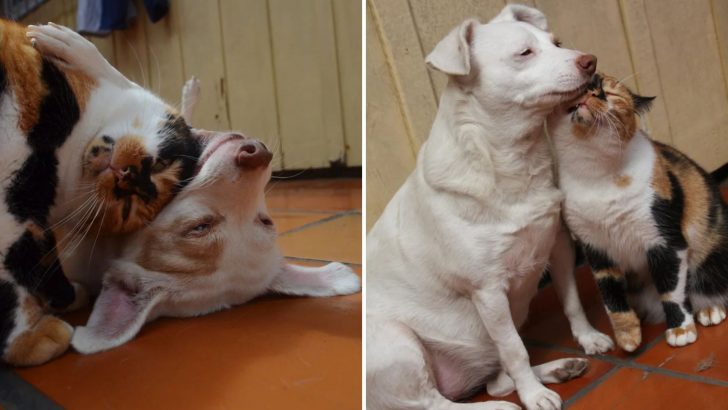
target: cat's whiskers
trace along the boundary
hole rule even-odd
[[[88,261],[87,268],[90,268],[96,243],[97,243],[99,236],[103,226],[103,224],[105,217],[106,212],[108,208],[104,207],[104,211],[102,215],[102,217],[99,223],[99,227],[90,251]]]
[[[92,202],[96,198],[93,196],[89,196],[80,206],[68,215],[60,220],[54,224],[45,229],[45,231],[49,231],[54,229],[60,226],[76,216],[76,215],[84,210],[86,206]]]

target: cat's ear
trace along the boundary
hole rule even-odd
[[[653,97],[647,97],[636,94],[630,92],[633,100],[634,109],[637,114],[643,114],[649,111],[652,105],[653,100],[657,97],[651,96]]]
[[[121,280],[111,277],[107,274],[102,290],[94,305],[91,315],[86,326],[80,326],[75,329],[71,343],[74,348],[81,353],[88,354],[106,350],[119,346],[130,340],[136,335],[147,320],[151,311],[161,299],[163,294],[158,288],[149,288],[144,283],[134,284],[128,284]]]

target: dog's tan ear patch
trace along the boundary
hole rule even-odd
[[[541,11],[535,8],[517,4],[509,4],[500,13],[489,22],[490,23],[513,21],[524,22],[532,25],[544,31],[548,31],[548,25],[546,17]]]
[[[471,67],[470,54],[470,47],[472,43],[475,27],[480,23],[474,19],[468,19],[455,28],[444,38],[438,43],[430,54],[426,57],[426,63],[431,67],[446,74],[456,76],[462,76],[470,74]]]

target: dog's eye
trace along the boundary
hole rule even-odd
[[[184,232],[184,236],[189,237],[201,237],[206,235],[211,232],[218,220],[213,217],[209,217],[200,220],[187,228]]]
[[[533,51],[529,48],[525,49],[518,55],[523,56],[527,56],[531,54],[532,54]]]
[[[202,233],[208,231],[211,227],[212,225],[209,223],[202,223],[197,225],[190,231],[193,232],[198,233]]]
[[[562,44],[563,43],[559,40],[554,40],[553,44],[557,47],[560,48],[561,48]]]

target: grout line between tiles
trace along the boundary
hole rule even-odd
[[[362,264],[361,263],[334,261],[323,259],[311,258],[303,257],[289,256],[285,256],[285,259],[288,259],[294,261],[306,262],[325,263],[335,262],[342,263],[348,266],[356,268],[361,268]]]
[[[283,232],[278,235],[279,237],[302,231],[303,230],[320,225],[347,216],[359,214],[359,211],[343,211],[345,212],[340,212],[325,218],[320,219],[303,225]]]
[[[34,386],[23,379],[10,369],[5,367],[0,366],[0,407],[8,410],[23,409],[54,410],[62,408],[45,395]]]
[[[629,368],[640,370],[651,373],[655,373],[684,380],[696,382],[724,387],[728,387],[728,381],[721,380],[708,377],[685,373],[638,363],[634,361],[639,355],[639,354],[628,360],[621,359],[606,355],[587,355],[582,351],[574,348],[564,347],[548,343],[531,340],[523,340],[530,346],[544,348],[570,354],[592,358],[604,361],[614,365]],[[661,336],[655,340],[662,340]],[[654,343],[654,340],[649,343]]]
[[[607,380],[614,374],[623,367],[617,365],[578,391],[563,403],[563,408],[567,408],[585,396],[590,392],[602,384]]]

